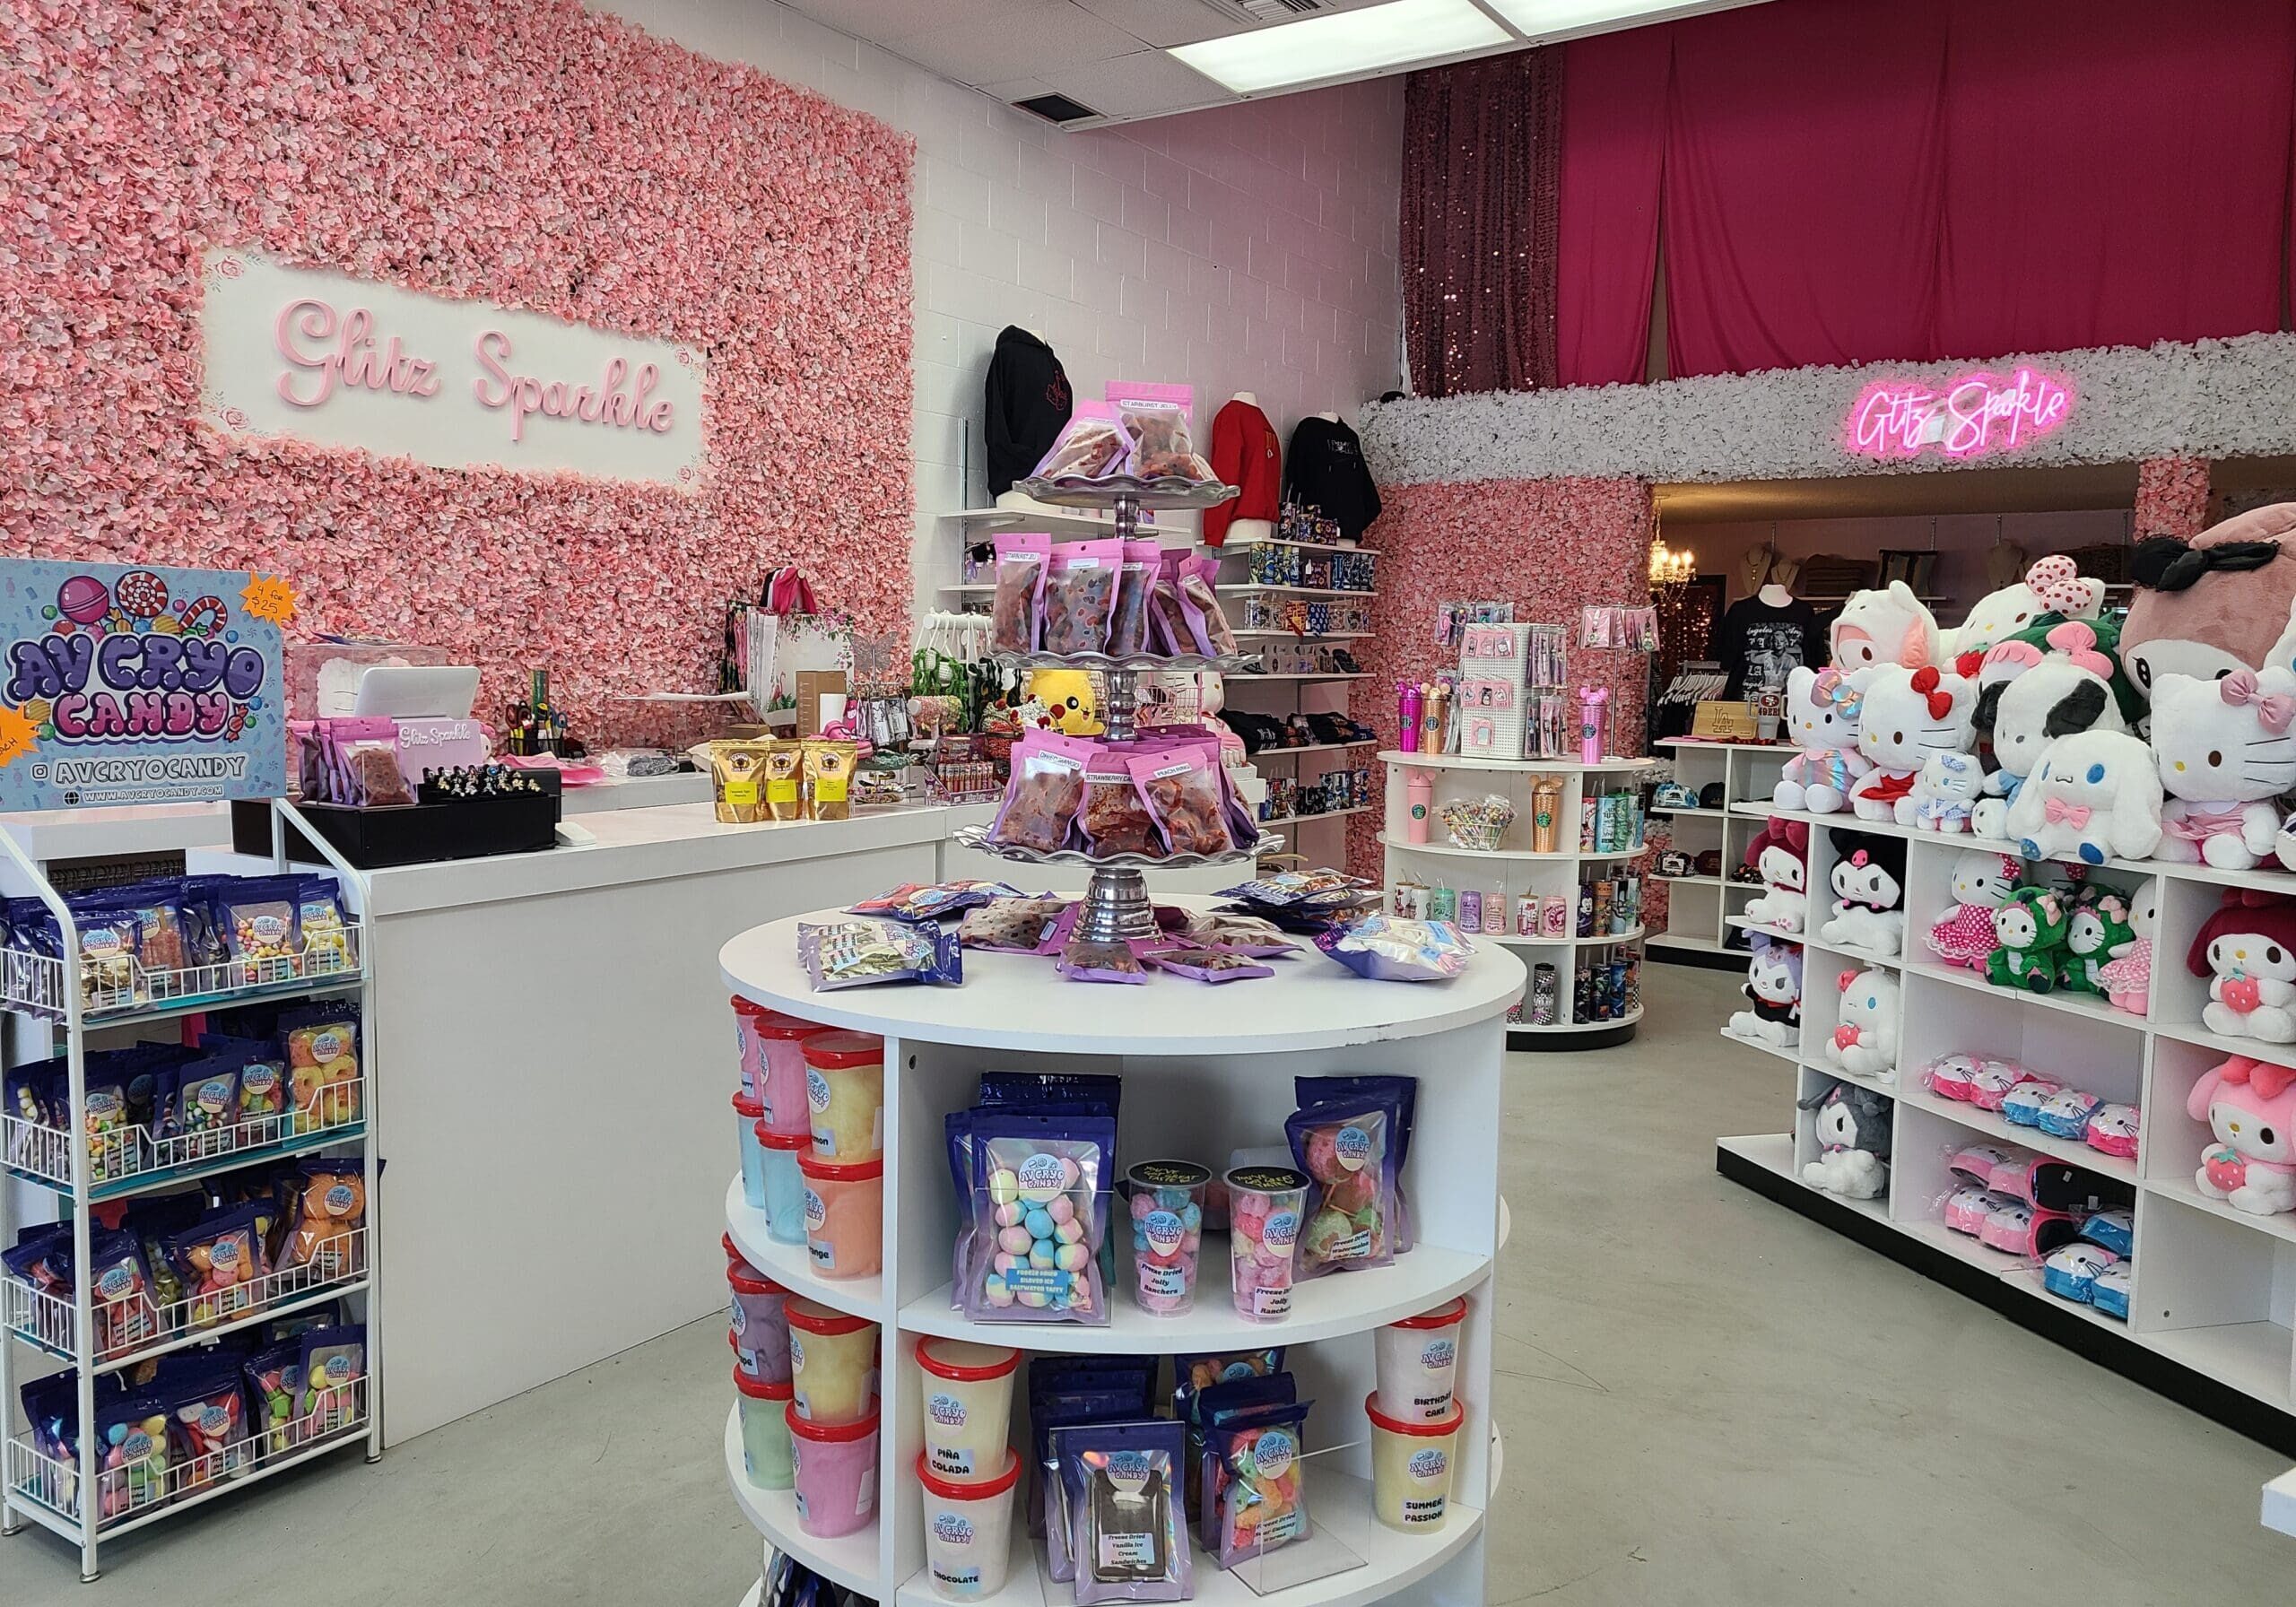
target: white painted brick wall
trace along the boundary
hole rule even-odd
[[[592,4],[705,54],[745,63],[876,116],[916,136],[916,571],[920,608],[935,605],[935,588],[956,578],[957,534],[931,515],[986,500],[979,421],[983,378],[997,332],[1008,323],[1039,330],[1054,344],[1081,395],[1117,378],[1193,383],[1201,427],[1233,391],[1252,390],[1283,436],[1301,415],[1327,409],[1346,413],[1398,383],[1399,287],[1396,254],[1402,83],[1387,79],[1121,127],[1065,134],[764,0],[591,0]],[[1014,77],[1026,75],[1025,41],[1015,40]]]

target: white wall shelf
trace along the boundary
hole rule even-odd
[[[1419,769],[1477,770],[1528,774],[1625,774],[1651,769],[1657,761],[1644,757],[1605,757],[1600,763],[1589,764],[1576,759],[1502,759],[1383,749],[1378,757],[1388,763]]]
[[[1766,806],[1784,763],[1796,749],[1775,743],[1719,743],[1666,738],[1654,744],[1670,752],[1675,779],[1700,794],[1718,782],[1724,787],[1723,806],[1652,811],[1655,819],[1665,821],[1669,847],[1694,856],[1709,848],[1721,853],[1723,875],[1664,878],[1670,885],[1664,935],[1652,938],[1652,949],[1679,962],[1715,966],[1739,961],[1745,950],[1726,941],[1726,928],[1735,923],[1732,900],[1760,893],[1761,884],[1733,882],[1727,873],[1740,864],[1760,822],[1744,818],[1736,807],[1742,799],[1759,798]]]
[[[1427,854],[1488,862],[1522,862],[1575,863],[1582,861],[1618,862],[1639,858],[1648,850],[1637,847],[1613,853],[1591,850],[1576,850],[1548,852],[1503,849],[1489,850],[1460,847],[1446,842],[1413,843],[1383,832],[1378,840],[1385,846],[1400,852]]]

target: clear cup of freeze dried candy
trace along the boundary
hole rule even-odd
[[[1136,1302],[1144,1311],[1161,1316],[1180,1316],[1193,1310],[1197,1280],[1204,1200],[1211,1176],[1207,1168],[1183,1160],[1152,1160],[1135,1165],[1128,1171]]]
[[[1254,1322],[1280,1322],[1290,1315],[1296,1247],[1309,1178],[1304,1172],[1279,1167],[1252,1166],[1232,1169],[1224,1176],[1230,1196],[1231,1295],[1239,1316]]]

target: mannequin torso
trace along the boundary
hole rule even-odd
[[[1794,601],[1793,594],[1787,586],[1774,582],[1763,585],[1757,594],[1761,602],[1772,608],[1784,608]]]

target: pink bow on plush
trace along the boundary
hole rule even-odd
[[[2093,812],[2090,806],[2073,804],[2060,798],[2050,798],[2045,801],[2044,810],[2046,821],[2052,824],[2066,824],[2076,830],[2086,829]]]
[[[2042,558],[2031,566],[2026,576],[2026,584],[2047,611],[2071,613],[2086,604],[2089,599],[2086,588],[2082,586],[2074,560],[2060,553]]]
[[[2240,668],[2221,678],[2218,682],[2222,700],[2231,707],[2254,706],[2260,724],[2268,731],[2277,734],[2286,731],[2296,716],[2296,699],[2285,694],[2263,694],[2255,671]]]
[[[2221,1081],[2227,1084],[2248,1084],[2261,1099],[2274,1099],[2296,1081],[2296,1070],[2246,1056],[2235,1055],[2222,1064]]]

